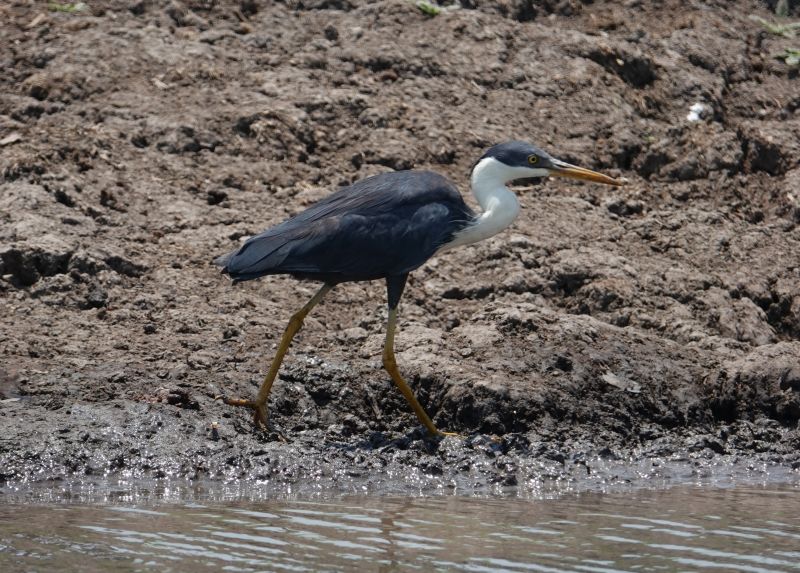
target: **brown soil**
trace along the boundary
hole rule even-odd
[[[11,0],[0,9],[0,481],[45,480],[77,474],[268,478],[284,482],[327,477],[438,475],[443,482],[524,484],[545,477],[617,474],[630,459],[647,476],[665,459],[709,466],[741,458],[800,468],[800,86],[797,69],[775,56],[800,41],[771,34],[749,16],[772,17],[767,2],[467,0],[460,9],[428,17],[408,1],[290,0],[91,1],[84,12],[48,11],[44,2]],[[341,185],[384,170],[422,168],[443,172],[466,190],[469,167],[485,148],[505,139],[527,139],[565,160],[628,179],[619,190],[552,180],[518,187],[524,212],[511,229],[482,244],[443,254],[412,275],[402,306],[397,360],[438,425],[468,438],[423,441],[415,419],[379,364],[386,310],[382,283],[341,285],[312,315],[290,351],[270,401],[272,431],[254,432],[248,412],[213,401],[216,394],[253,395],[290,314],[310,297],[316,286],[279,276],[232,287],[209,263],[244,238],[297,212]],[[686,118],[695,103],[704,105],[698,122]]]

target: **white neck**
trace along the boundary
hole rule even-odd
[[[471,178],[471,188],[474,196],[482,209],[482,213],[468,226],[455,235],[454,240],[443,246],[440,251],[448,250],[454,247],[474,243],[488,238],[500,232],[509,226],[516,218],[520,210],[520,206],[515,194],[506,187],[506,183],[519,178],[537,176],[530,168],[517,168],[511,167],[491,157],[480,160],[473,170]]]

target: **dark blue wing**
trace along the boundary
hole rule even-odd
[[[365,280],[406,273],[420,266],[457,232],[469,223],[474,215],[453,185],[445,178],[435,173],[409,171],[387,173],[368,178],[340,190],[294,217],[251,238],[237,251],[215,261],[236,280],[247,280],[268,274],[287,273],[330,281]]]

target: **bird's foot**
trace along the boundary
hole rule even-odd
[[[437,429],[435,433],[432,434],[433,437],[437,437],[442,438],[450,437],[463,439],[466,437],[456,432],[445,432]]]
[[[230,398],[223,396],[216,396],[215,399],[223,401],[225,404],[235,406],[252,408],[254,411],[254,423],[256,427],[263,429],[267,429],[267,411],[266,404],[259,404],[253,400]]]

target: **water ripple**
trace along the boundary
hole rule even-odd
[[[438,498],[346,498],[335,501],[283,501],[225,505],[99,506],[30,506],[0,505],[0,571],[34,570],[47,573],[67,570],[205,572],[404,570],[439,571],[578,573],[661,572],[675,570],[789,573],[800,570],[800,516],[795,489],[771,490],[711,490],[680,488],[662,491],[641,491],[626,495],[584,495],[553,500]]]

